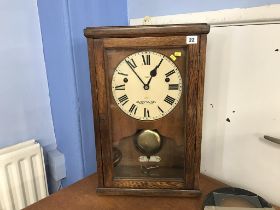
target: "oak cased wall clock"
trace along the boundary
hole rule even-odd
[[[206,48],[206,37],[210,27],[206,24],[190,24],[188,25],[140,26],[132,27],[94,27],[85,29],[88,45],[91,78],[97,160],[98,184],[97,193],[107,195],[125,195],[130,194],[135,195],[168,196],[195,196],[200,194],[199,185],[202,126],[202,114],[205,58]]]

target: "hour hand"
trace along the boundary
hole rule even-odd
[[[157,70],[161,64],[163,60],[163,58],[162,58],[157,66],[150,72],[150,76],[153,77],[155,77],[157,74]]]
[[[157,70],[161,64],[163,60],[162,58],[159,63],[154,69],[150,71],[150,76],[151,76],[147,84],[148,87],[149,85],[153,76],[154,78],[157,74]]]

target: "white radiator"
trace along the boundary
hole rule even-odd
[[[34,140],[31,140],[12,146],[6,148],[0,149],[0,210],[21,209],[47,196],[48,192],[43,153],[42,149],[39,143]]]

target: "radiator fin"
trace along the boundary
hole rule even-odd
[[[44,162],[41,146],[33,140],[30,142],[26,142],[11,147],[0,150],[0,210],[13,210],[22,209],[31,204],[47,196],[48,194]]]

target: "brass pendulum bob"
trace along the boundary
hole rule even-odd
[[[137,149],[143,154],[147,157],[148,161],[147,162],[147,166],[145,166],[142,162],[141,165],[141,170],[143,173],[148,175],[151,176],[151,170],[158,168],[159,166],[154,164],[150,164],[150,160],[151,156],[159,152],[161,148],[162,144],[162,139],[159,134],[155,131],[149,130],[142,130],[137,136],[135,140],[135,144]]]

